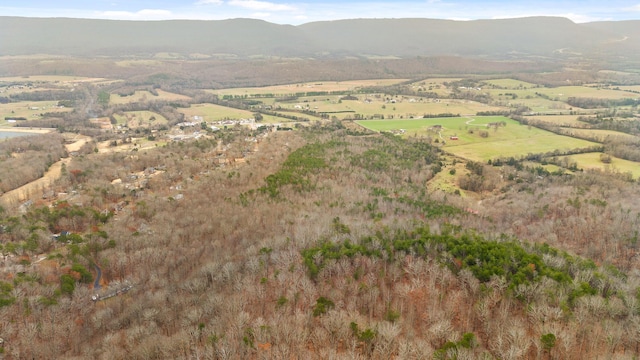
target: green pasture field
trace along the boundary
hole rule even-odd
[[[487,130],[486,124],[494,122],[499,122],[504,121],[508,126],[500,128],[500,130],[507,129],[511,125],[522,126],[513,120],[500,116],[477,117],[473,116],[470,117],[455,117],[433,118],[407,119],[379,120],[365,120],[355,121],[361,126],[374,131],[390,131],[402,129],[406,130],[407,136],[418,135],[435,134],[433,128],[439,124],[441,127],[441,134],[443,137],[458,136],[462,139],[462,132],[466,133],[468,129],[480,130]]]
[[[488,80],[484,81],[484,83],[505,89],[521,89],[534,88],[538,86],[537,84],[530,83],[523,81],[512,79],[504,78],[506,79],[498,79]]]
[[[519,99],[513,100],[509,103],[514,106],[526,106],[530,108],[532,112],[549,113],[564,113],[569,114],[572,110],[581,110],[575,107],[573,108],[567,104],[563,102],[559,101],[548,100],[543,98],[531,98],[529,99]]]
[[[596,139],[600,142],[604,142],[608,138],[615,139],[634,140],[638,138],[633,135],[611,130],[587,129],[578,129],[572,128],[570,129],[566,129],[566,132],[571,136],[586,138],[591,138]]]
[[[592,87],[578,86],[563,86],[565,87],[548,88],[544,87],[521,89],[484,89],[481,91],[490,94],[494,100],[513,105],[520,104],[530,107],[534,111],[538,112],[549,111],[559,111],[564,110],[568,111],[573,108],[566,103],[569,97],[609,99],[640,98],[640,94],[608,89],[601,89]],[[546,95],[549,99],[541,97],[535,93]],[[512,95],[518,96],[514,99]],[[579,110],[574,107],[573,110]]]
[[[163,125],[167,123],[167,119],[161,115],[157,113],[149,111],[132,111],[128,112],[124,112],[122,115],[116,114],[113,115],[117,121],[117,124],[120,125],[126,124],[130,128],[148,127],[158,125]]]
[[[490,95],[494,101],[503,106],[510,106],[514,107],[520,105],[529,107],[533,112],[563,111],[569,112],[571,108],[568,104],[558,100],[554,100],[546,99],[535,94],[539,88],[533,88],[531,89],[483,89],[482,92]],[[516,94],[516,98],[512,97]]]
[[[473,194],[473,192],[467,192],[464,190],[459,188],[457,180],[460,175],[469,172],[465,167],[465,163],[458,161],[454,166],[450,163],[454,158],[448,155],[445,159],[445,167],[432,178],[427,184],[427,189],[432,192],[441,191],[453,194],[457,189],[459,192],[461,197],[467,197]],[[450,171],[455,169],[455,174],[451,175]]]
[[[419,81],[418,81],[411,84],[412,89],[415,91],[419,91],[420,88],[424,92],[433,92],[441,96],[448,96],[451,92],[449,88],[444,85],[444,83],[452,82],[461,80],[461,78],[431,78]]]
[[[122,96],[118,94],[111,94],[110,99],[110,104],[122,104],[138,102],[151,101],[172,101],[189,100],[192,98],[182,95],[168,92],[157,89],[158,96],[154,95],[148,91],[144,91],[140,90],[136,91],[133,95],[127,96]]]
[[[340,102],[333,101],[329,102],[302,103],[288,104],[292,109],[296,105],[304,107],[309,104],[310,109],[319,112],[326,112],[332,115],[333,111],[338,118],[353,117],[354,114],[360,114],[366,117],[380,114],[387,118],[392,115],[396,119],[401,118],[421,118],[425,114],[432,114],[434,115],[446,113],[457,114],[475,114],[480,111],[491,111],[504,110],[500,107],[490,106],[477,102],[465,100],[438,100],[424,99],[416,97],[397,97],[397,103],[386,102],[382,99],[378,99],[373,96],[358,95],[358,100],[344,100]],[[370,99],[370,103],[365,102],[365,99]],[[341,112],[342,111],[353,111],[353,113]]]
[[[597,143],[555,134],[538,128],[522,125],[513,120],[500,116],[490,117],[470,117],[400,120],[381,120],[359,121],[357,123],[369,129],[377,131],[388,131],[405,129],[405,136],[421,136],[428,135],[435,139],[446,142],[443,148],[447,151],[461,157],[478,161],[484,161],[501,157],[518,157],[533,153],[543,153],[558,150],[566,150],[599,145]],[[505,122],[506,126],[496,128],[486,128],[487,123]],[[443,126],[439,134],[433,129],[434,125]],[[457,136],[459,140],[450,140],[450,136]],[[483,131],[487,133],[487,137],[480,136]]]
[[[238,109],[212,104],[194,104],[187,108],[181,108],[177,110],[182,113],[187,117],[187,121],[193,121],[194,117],[198,116],[202,117],[202,121],[209,122],[225,120],[230,120],[249,119],[254,118],[254,113],[250,111]],[[263,115],[263,119],[262,123],[274,123],[291,122],[292,120],[275,116]],[[295,114],[302,116],[305,114]]]
[[[527,117],[527,119],[535,120],[563,127],[579,127],[587,125],[587,123],[578,120],[578,115],[537,115],[535,116]]]
[[[592,98],[607,99],[640,98],[640,94],[636,94],[614,90],[580,86],[562,86],[564,87],[548,88],[538,88],[534,90],[548,96],[552,99],[556,99],[560,101],[565,101],[570,97]]]
[[[0,124],[7,123],[5,119],[7,117],[23,117],[29,120],[42,118],[39,114],[53,112],[65,112],[72,111],[72,108],[59,108],[57,105],[57,101],[25,101],[23,102],[10,103],[4,104],[0,104]]]
[[[27,88],[19,89],[21,88],[14,88],[4,87],[1,83],[0,85],[0,96],[5,97],[9,97],[13,95],[27,93],[31,93],[39,91],[48,90],[60,90],[54,88],[50,86],[38,85],[37,87]]]
[[[297,112],[281,110],[272,110],[279,114],[286,115],[298,116],[300,118],[305,118],[311,121],[321,121],[325,120],[321,117]],[[263,122],[270,123],[289,122],[294,121],[285,117],[267,115],[263,114]]]
[[[207,90],[220,96],[227,95],[241,95],[264,94],[274,94],[274,96],[286,96],[303,92],[328,91],[354,91],[360,88],[374,86],[384,86],[396,84],[408,80],[406,79],[376,79],[372,80],[332,81],[322,81],[282,85],[263,87],[239,88],[235,88],[215,90]]]
[[[579,168],[588,169],[595,169],[603,171],[608,171],[622,173],[631,173],[634,179],[640,178],[640,163],[612,157],[612,162],[609,164],[604,164],[600,159],[601,153],[597,152],[591,153],[579,154],[568,156],[569,160],[577,162]]]
[[[553,164],[549,164],[543,165],[539,163],[527,161],[525,161],[521,164],[526,167],[533,167],[531,168],[541,167],[543,168],[551,173],[555,172],[563,168],[560,168],[562,167]],[[571,172],[567,170],[563,170],[565,174],[566,173],[570,173]]]

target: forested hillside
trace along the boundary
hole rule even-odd
[[[46,54],[72,56],[155,56],[161,54],[186,58],[209,58],[286,57],[291,58],[404,57],[449,55],[475,57],[533,59],[540,57],[566,59],[578,56],[595,60],[607,55],[602,49],[608,47],[620,57],[638,56],[637,36],[638,22],[576,24],[565,18],[541,17],[495,20],[459,21],[427,19],[401,19],[347,20],[309,23],[298,26],[278,25],[259,20],[239,19],[215,21],[156,21],[144,22],[50,18],[33,18],[1,17],[0,32],[4,35],[0,41],[0,55]]]
[[[16,249],[30,270],[2,283],[2,334],[5,354],[10,357],[119,358],[289,358],[304,354],[310,358],[548,358],[580,359],[614,355],[631,357],[638,349],[638,306],[637,247],[638,205],[625,200],[638,197],[636,185],[629,183],[594,173],[540,179],[525,169],[517,173],[518,181],[498,182],[503,194],[479,203],[424,187],[446,164],[439,150],[420,140],[350,130],[337,123],[296,132],[275,132],[263,137],[243,164],[220,166],[216,159],[220,141],[236,151],[248,151],[246,130],[227,130],[216,135],[217,139],[172,144],[156,150],[74,158],[64,179],[83,191],[81,205],[60,201],[53,208],[34,206],[20,217],[2,213],[3,244],[27,242]],[[113,183],[113,169],[142,170],[152,167],[157,171],[142,188],[126,191]],[[124,295],[92,303],[91,292],[107,292],[129,283],[134,287]],[[100,267],[102,290],[89,290],[96,276],[94,267]],[[30,255],[44,250],[50,255],[34,264]],[[493,167],[480,165],[485,177],[495,177]],[[53,241],[49,232],[71,231]],[[103,207],[117,212],[94,212]]]

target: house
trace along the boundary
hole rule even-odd
[[[450,140],[457,140],[460,139],[456,136],[450,136]]]

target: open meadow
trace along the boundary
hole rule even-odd
[[[414,97],[401,97],[387,98],[365,95],[357,95],[358,100],[327,101],[308,103],[302,103],[298,102],[284,105],[290,107],[300,107],[304,108],[308,105],[310,110],[331,115],[335,114],[339,118],[344,118],[347,114],[352,113],[352,115],[359,114],[365,118],[369,118],[382,115],[385,118],[401,119],[414,118],[421,118],[426,115],[450,114],[473,115],[482,111],[499,111],[501,108],[484,104],[478,102],[467,100],[448,99],[444,100],[437,100]]]
[[[637,136],[630,134],[620,132],[611,130],[589,129],[576,129],[572,128],[570,129],[564,129],[564,133],[570,136],[592,139],[599,142],[604,142],[607,140],[614,140],[612,139],[632,141],[637,139]]]
[[[597,143],[555,134],[538,128],[522,125],[515,121],[504,117],[462,117],[404,120],[383,120],[357,121],[360,125],[375,131],[397,131],[401,129],[405,130],[405,136],[428,136],[440,142],[445,141],[443,149],[458,156],[475,161],[484,161],[501,157],[520,157],[529,154],[551,152],[555,150],[564,151],[579,148],[585,148],[598,145]],[[496,128],[487,124],[502,124]]]
[[[526,89],[530,88],[539,87],[539,85],[523,81],[512,79],[504,78],[506,79],[495,79],[483,81],[485,83],[491,86],[504,89]]]
[[[230,120],[253,119],[255,116],[253,112],[246,110],[239,109],[213,104],[194,104],[187,108],[180,108],[178,111],[186,116],[185,121],[201,122],[208,122]],[[262,123],[277,123],[290,122],[293,120],[281,117],[269,115],[262,115],[263,117]],[[297,114],[295,115],[306,116],[306,115]]]
[[[120,104],[124,104],[137,102],[152,101],[188,101],[192,98],[183,95],[172,93],[158,89],[156,91],[158,95],[155,95],[148,91],[144,90],[140,90],[136,91],[133,95],[124,96],[117,94],[111,94],[110,99],[110,103],[115,105]]]
[[[577,154],[564,157],[564,158],[568,158],[569,161],[577,163],[578,167],[586,170],[591,169],[599,170],[604,172],[621,173],[628,173],[635,179],[640,179],[640,165],[639,163],[618,158],[611,156],[611,163],[604,163],[601,159],[602,153],[596,152],[591,153]]]
[[[58,106],[58,101],[22,101],[20,102],[15,102],[4,104],[0,104],[0,125],[9,124],[8,120],[12,118],[21,118],[24,120],[16,120],[19,121],[41,119],[45,113],[52,113],[73,111],[70,108]]]
[[[571,97],[573,97],[603,99],[616,99],[633,98],[635,99],[640,98],[640,94],[636,94],[632,93],[602,88],[581,86],[561,86],[563,87],[547,88],[538,88],[534,90],[541,94],[543,94],[554,100],[565,101]]]
[[[159,126],[163,125],[167,123],[167,119],[161,115],[157,113],[149,111],[131,111],[129,112],[125,112],[121,114],[114,114],[113,116],[117,121],[117,125],[121,126],[126,124],[126,126],[132,129],[144,127]]]
[[[30,76],[24,76],[4,77],[0,77],[0,83],[4,82],[17,83],[17,82],[22,83],[26,82],[39,83],[86,83],[101,82],[107,79],[104,78],[76,76],[54,75],[34,75]]]
[[[403,82],[408,79],[375,79],[371,80],[330,81],[324,81],[290,84],[263,87],[235,88],[215,90],[209,90],[209,91],[222,97],[226,95],[239,96],[243,96],[272,94],[274,96],[288,96],[302,93],[317,92],[334,92],[355,91],[359,89],[369,87],[386,86]]]
[[[419,92],[436,93],[440,97],[446,97],[452,92],[450,88],[445,85],[449,83],[461,80],[461,78],[429,78],[423,80],[417,81],[410,84],[412,90]]]
[[[527,119],[538,121],[557,126],[563,127],[567,127],[580,128],[590,125],[577,119],[580,115],[533,115],[535,116],[527,117]]]

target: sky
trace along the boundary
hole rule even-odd
[[[126,20],[160,20],[177,19],[216,20],[236,18],[254,18],[280,24],[290,24],[295,25],[315,21],[362,18],[426,18],[462,20],[513,18],[531,16],[556,16],[568,18],[577,23],[596,21],[623,20],[633,20],[640,19],[640,0],[484,0],[480,1],[468,0],[340,0],[300,1],[274,0],[270,1],[254,0],[1,0],[0,5],[0,16],[47,17],[59,17]]]

